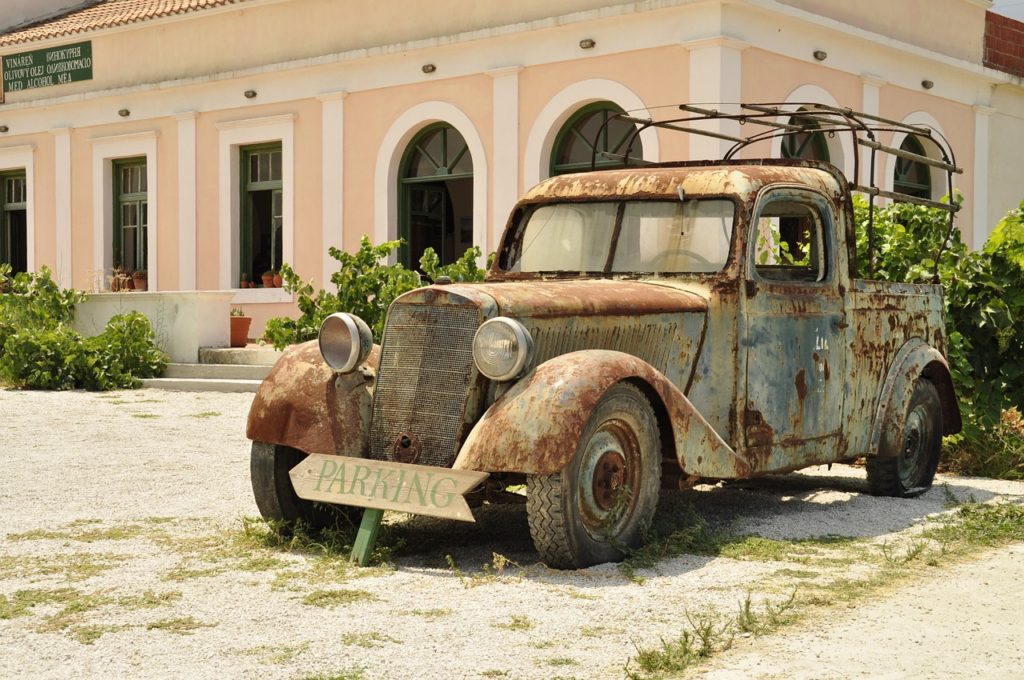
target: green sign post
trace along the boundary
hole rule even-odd
[[[2,56],[3,92],[8,93],[93,79],[91,41]]]

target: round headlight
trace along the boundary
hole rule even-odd
[[[496,317],[482,324],[475,334],[473,345],[473,355],[477,368],[488,378],[498,381],[506,381],[518,376],[530,361],[533,349],[532,338],[526,328],[518,321],[505,317]]]
[[[321,355],[327,364],[334,370],[344,373],[351,372],[365,360],[372,350],[373,344],[372,333],[366,323],[358,317],[347,313],[336,313],[327,317],[321,325],[318,337]]]

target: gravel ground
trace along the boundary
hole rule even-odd
[[[482,507],[476,525],[397,516],[387,518],[400,541],[386,566],[360,570],[309,552],[273,550],[246,542],[242,518],[257,515],[250,488],[244,423],[252,395],[139,391],[100,394],[0,391],[0,436],[8,465],[0,496],[0,640],[0,677],[66,678],[72,677],[298,678],[319,675],[373,678],[620,678],[637,648],[676,638],[687,624],[687,612],[733,611],[746,594],[777,600],[786,597],[777,583],[791,563],[688,556],[665,559],[636,584],[612,564],[574,572],[555,572],[537,563],[523,511],[512,507]],[[1024,484],[953,477],[915,501],[868,497],[861,469],[837,465],[788,476],[662,495],[663,508],[692,505],[709,526],[783,540],[835,535],[885,543],[913,533],[927,515],[943,511],[949,493],[982,501],[998,498],[1024,499]],[[756,674],[740,648],[717,659],[714,677],[742,677]],[[782,678],[790,657],[782,650],[776,670]],[[749,643],[757,654],[774,636]],[[495,552],[512,561],[507,566],[491,557]]]

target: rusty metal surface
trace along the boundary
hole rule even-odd
[[[749,476],[748,465],[714,431],[679,389],[654,368],[634,356],[606,349],[564,354],[543,364],[516,384],[489,408],[471,432],[454,464],[455,468],[497,472],[510,471],[544,475],[560,471],[573,455],[586,422],[602,396],[614,383],[629,379],[644,385],[668,424],[665,456],[676,458],[687,473],[702,476]]]
[[[479,399],[474,399],[472,388],[481,381],[473,360],[472,342],[476,330],[484,320],[476,304],[420,304],[414,295],[395,301],[388,315],[382,345],[377,386],[374,397],[370,457],[378,460],[409,462],[437,466],[449,466],[465,433],[464,424],[467,418],[475,419],[479,411]],[[442,295],[445,300],[453,299],[450,295]]]
[[[773,184],[791,184],[806,187],[831,196],[842,195],[840,179],[825,165],[807,161],[792,161],[786,162],[747,160],[730,164],[721,162],[714,164],[700,162],[673,164],[668,167],[616,170],[561,175],[545,180],[526,192],[521,200],[521,204],[576,200],[653,199],[677,199],[680,187],[689,196],[717,196],[738,197],[740,201],[746,201],[764,187]]]
[[[945,434],[957,432],[961,425],[958,405],[943,353],[945,344],[940,286],[925,284],[893,284],[858,280],[853,282],[846,298],[852,334],[850,352],[857,362],[847,378],[847,400],[845,410],[849,424],[849,451],[855,455],[879,453],[884,417],[880,415],[887,412],[890,418],[901,417],[914,377],[924,374],[937,385],[943,409]],[[890,403],[900,404],[890,409]]]
[[[459,284],[440,287],[450,294],[467,296],[472,292],[486,295],[494,301],[500,314],[514,318],[556,318],[568,320],[573,318],[595,316],[642,316],[652,314],[679,312],[705,312],[708,302],[698,294],[680,290],[671,290],[640,281],[617,279],[592,280],[534,281],[529,286],[514,282],[475,284]]]
[[[746,161],[729,164],[689,163],[651,169],[606,171],[552,178],[528,192],[518,206],[557,201],[662,199],[677,200],[680,187],[687,197],[728,196],[738,204],[729,261],[723,271],[693,275],[623,274],[589,278],[577,272],[514,274],[502,272],[496,260],[485,283],[436,285],[412,291],[397,299],[391,313],[408,319],[387,332],[397,341],[377,380],[377,400],[371,428],[368,409],[375,385],[337,385],[331,395],[319,356],[285,362],[274,382],[297,384],[302,395],[289,400],[262,389],[250,419],[250,431],[263,439],[310,450],[318,446],[341,452],[338,436],[324,429],[326,416],[364,456],[368,432],[380,430],[374,456],[492,472],[547,474],[559,471],[572,456],[589,415],[608,387],[623,379],[643,386],[658,414],[666,458],[676,459],[684,477],[737,478],[782,471],[878,452],[900,416],[914,378],[923,374],[938,386],[946,433],[959,429],[959,414],[945,362],[941,294],[937,286],[879,283],[852,278],[852,211],[847,185],[836,169],[805,161],[777,163]],[[821,281],[766,281],[754,266],[754,221],[770,192],[805,198],[824,212],[827,274]],[[493,384],[462,360],[460,382],[450,391],[429,376],[449,351],[465,353],[476,326],[498,314],[518,319],[534,338],[534,357],[524,377],[511,383]],[[464,315],[457,347],[447,340],[439,315]],[[451,424],[441,445],[433,439],[436,424]],[[311,405],[318,399],[339,404],[331,414]],[[517,224],[513,216],[503,244]]]
[[[250,409],[247,426],[247,437],[252,440],[290,446],[305,452],[363,457],[367,456],[370,419],[376,369],[379,359],[379,347],[375,346],[364,364],[350,374],[337,374],[323,362],[316,340],[290,347],[279,360],[261,385]]]
[[[881,456],[897,456],[902,449],[903,419],[914,391],[914,386],[919,376],[924,376],[936,384],[943,402],[943,434],[957,433],[961,427],[959,410],[951,411],[945,404],[946,400],[941,396],[943,391],[952,389],[948,365],[942,354],[919,338],[914,338],[907,342],[899,350],[886,377],[879,395],[877,411],[872,423],[869,450]]]

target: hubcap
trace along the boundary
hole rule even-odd
[[[587,444],[577,478],[578,503],[584,527],[589,534],[600,540],[607,540],[607,536],[616,536],[631,515],[635,507],[639,490],[639,481],[635,472],[640,469],[641,459],[640,445],[635,432],[628,422],[620,419],[608,419],[594,432]]]
[[[620,451],[608,450],[598,459],[593,480],[593,493],[595,502],[599,508],[606,511],[612,508],[618,496],[620,489],[624,486],[626,477],[626,460]]]
[[[904,487],[911,488],[918,486],[925,475],[928,464],[928,454],[925,450],[930,439],[931,423],[924,408],[919,406],[908,414],[904,429],[903,446],[899,460],[899,470],[901,481]]]

